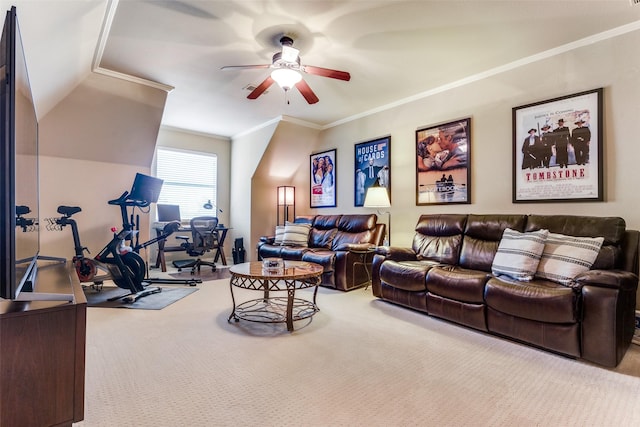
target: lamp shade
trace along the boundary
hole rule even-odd
[[[274,70],[271,74],[271,78],[277,82],[279,86],[285,90],[287,90],[300,81],[302,77],[299,72],[291,69],[285,68],[279,68]]]
[[[364,207],[373,208],[385,208],[391,206],[389,196],[386,187],[377,186],[379,187],[370,187],[368,188],[364,202]]]
[[[278,186],[278,205],[283,206],[283,205],[290,206],[295,204],[295,188],[291,186]]]

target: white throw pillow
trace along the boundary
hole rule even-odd
[[[520,281],[528,281],[532,280],[538,267],[548,234],[548,230],[541,230],[524,233],[507,228],[504,232],[492,264],[492,273],[497,276],[504,275]]]
[[[576,276],[589,270],[595,261],[605,238],[576,237],[553,233],[549,233],[541,259],[536,273],[536,277],[542,278],[567,285],[571,284]]]
[[[275,234],[274,245],[281,245],[283,241],[285,226],[276,226],[275,230]]]
[[[310,232],[311,226],[310,224],[296,223],[286,223],[284,228],[284,232],[282,241],[282,245],[300,246],[307,247],[308,245],[308,237]]]

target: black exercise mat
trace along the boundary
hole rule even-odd
[[[162,292],[149,295],[139,299],[132,303],[126,303],[119,299],[113,301],[109,301],[110,297],[123,296],[127,294],[127,290],[117,287],[104,287],[99,292],[90,288],[84,289],[88,307],[115,308],[143,309],[150,310],[159,310],[164,308],[198,290],[196,287],[184,286],[186,287],[162,287]]]

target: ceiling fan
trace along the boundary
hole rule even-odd
[[[249,99],[256,99],[270,87],[276,81],[286,93],[294,85],[310,105],[320,101],[307,83],[302,78],[300,72],[347,81],[351,80],[348,72],[301,64],[299,53],[298,49],[293,48],[293,39],[285,35],[279,39],[283,50],[272,55],[272,64],[230,66],[225,66],[220,69],[227,70],[270,68],[274,69],[271,74],[246,97]]]

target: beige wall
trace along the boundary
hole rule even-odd
[[[230,208],[232,212],[230,239],[242,238],[246,253],[246,261],[255,260],[255,245],[257,232],[253,228],[253,224],[260,221],[264,214],[269,211],[265,207],[268,203],[264,199],[267,195],[253,189],[254,181],[254,174],[273,135],[278,124],[279,120],[275,120],[261,128],[233,138],[231,160],[231,187]]]
[[[92,74],[44,116],[39,118],[41,253],[45,255],[69,257],[73,256],[73,242],[70,229],[59,232],[47,231],[45,219],[57,216],[58,205],[80,206],[83,211],[76,215],[82,243],[95,255],[112,238],[111,227],[122,228],[122,221],[119,208],[106,203],[131,189],[136,172],[149,174],[167,93],[161,90],[97,74]],[[141,219],[140,242],[148,240],[148,213],[137,211]]]
[[[311,127],[298,125],[285,119],[279,123],[261,160],[253,177],[252,184],[252,201],[256,207],[252,223],[252,231],[251,235],[252,243],[251,248],[254,249],[260,236],[273,234],[275,225],[277,221],[277,187],[283,185],[292,185],[295,178],[301,171],[306,177],[308,173],[309,155],[316,145],[320,130]],[[309,185],[308,180],[304,186],[296,185],[296,214],[301,215],[309,212]]]
[[[93,73],[79,85],[61,102],[44,117],[39,118],[40,124],[40,144],[39,151],[41,155],[149,167],[152,161],[157,137],[167,95],[165,91],[115,78]]]
[[[107,204],[109,200],[115,199],[130,189],[137,172],[149,174],[149,169],[119,164],[60,158],[56,157],[40,156],[39,166],[40,170],[40,242],[42,255],[72,258],[74,254],[74,245],[70,226],[60,230],[49,230],[47,218],[58,217],[57,207],[63,205],[80,207],[83,211],[72,216],[77,221],[82,244],[90,250],[90,256],[94,256],[112,239],[111,227],[122,228],[122,222],[119,207]],[[141,230],[148,230],[148,216],[138,210],[141,220]],[[148,232],[142,232],[140,238],[142,242],[148,240]]]
[[[532,64],[332,128],[322,131],[320,149],[338,148],[338,208],[321,211],[358,212],[368,210],[353,207],[353,147],[355,143],[390,134],[392,138],[391,147],[392,201],[392,241],[393,245],[410,246],[418,216],[424,213],[458,212],[489,213],[501,212],[586,214],[620,216],[626,219],[628,228],[640,229],[640,212],[635,207],[640,199],[635,184],[640,182],[638,159],[640,151],[635,122],[640,115],[640,71],[640,56],[632,54],[640,43],[640,32],[634,32]],[[512,107],[604,86],[604,150],[605,202],[533,204],[512,204]],[[472,205],[415,206],[415,130],[425,126],[471,116]],[[295,184],[303,189],[308,183],[307,176],[300,176]]]

